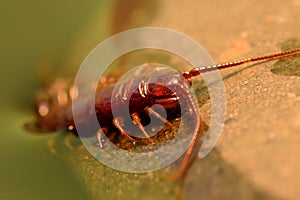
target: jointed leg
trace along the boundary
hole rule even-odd
[[[142,124],[141,125],[141,120],[138,114],[139,113],[134,113],[131,115],[133,119],[133,121],[140,129],[148,140],[149,143],[153,143],[152,139],[150,137],[146,131],[145,130]]]
[[[54,147],[55,140],[53,139],[55,138],[51,138],[47,141],[47,145],[51,154],[53,155],[57,155],[57,153]]]
[[[97,131],[96,135],[97,139],[97,146],[98,144],[100,148],[103,148],[104,147],[103,142],[103,138],[105,134],[106,131],[107,133],[107,128],[103,127],[105,128],[101,128]]]
[[[152,108],[148,107],[146,107],[145,110],[148,114],[150,114],[154,116],[169,126],[172,126],[172,124],[166,119],[162,117],[159,113],[155,112]]]
[[[175,174],[171,176],[171,179],[177,179],[182,176],[187,168],[188,164],[192,154],[195,147],[196,142],[200,135],[201,131],[202,124],[201,121],[201,116],[199,121],[198,128],[196,128],[193,134],[193,136],[189,145],[189,147],[186,152],[182,162],[179,168]]]
[[[114,118],[113,121],[114,126],[119,130],[122,135],[123,135],[131,141],[135,143],[137,141],[131,137],[128,133],[126,133],[122,127],[123,125],[124,127],[123,120],[122,118]]]
[[[71,143],[71,141],[74,137],[74,135],[72,134],[68,134],[64,139],[64,143],[70,150],[74,150],[74,148]]]

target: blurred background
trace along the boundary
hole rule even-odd
[[[299,69],[299,60],[294,60],[291,71],[288,75],[272,72],[274,61],[236,73],[231,69],[223,72],[227,94],[227,118],[222,135],[214,151],[206,159],[194,161],[184,181],[171,181],[167,179],[168,169],[146,174],[137,175],[118,172],[108,168],[97,162],[84,149],[72,151],[65,147],[63,140],[69,134],[61,132],[51,134],[39,135],[26,132],[23,128],[23,124],[34,119],[32,105],[35,93],[48,81],[56,77],[73,76],[88,53],[100,42],[112,35],[131,28],[149,26],[155,26],[173,29],[188,35],[204,46],[216,62],[234,60],[279,51],[286,45],[290,48],[299,46],[300,30],[300,0],[275,1],[267,0],[262,2],[257,0],[240,1],[236,0],[216,1],[144,0],[80,1],[12,1],[2,2],[0,16],[1,25],[0,38],[1,44],[0,113],[0,199],[180,199],[300,199],[299,187],[300,181],[299,169],[300,165],[299,153],[300,89],[299,74],[293,72]],[[209,111],[210,103],[208,99],[201,108],[204,121],[209,125]],[[58,155],[54,155],[53,150],[49,149],[49,141],[54,141],[54,148]],[[73,138],[77,146],[81,142]],[[279,62],[276,67],[281,67]]]

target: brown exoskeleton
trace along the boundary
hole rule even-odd
[[[124,130],[125,126],[122,112],[128,105],[132,122],[136,125],[149,144],[153,143],[151,137],[144,128],[146,119],[151,115],[158,119],[167,125],[172,126],[170,120],[180,116],[180,109],[179,102],[183,97],[191,111],[196,125],[193,131],[191,140],[180,167],[173,177],[178,178],[183,174],[187,166],[196,143],[201,131],[201,121],[196,105],[185,88],[191,87],[191,79],[203,73],[241,65],[247,63],[259,61],[264,61],[278,58],[298,53],[300,53],[300,48],[292,50],[238,61],[209,66],[197,67],[185,72],[176,74],[169,74],[162,68],[152,69],[156,72],[162,71],[160,79],[165,79],[164,84],[156,83],[151,81],[151,74],[147,77],[138,81],[131,80],[121,86],[111,86],[104,88],[98,89],[95,96],[95,103],[94,107],[97,115],[98,121],[102,128],[98,130],[94,127],[90,126],[91,122],[89,112],[82,105],[82,116],[81,125],[86,126],[85,135],[86,137],[97,135],[98,145],[103,149],[103,136],[108,134],[111,127],[115,128],[119,133],[133,143],[138,142],[137,138],[130,135]],[[37,114],[36,126],[42,131],[47,132],[55,131],[60,129],[67,130],[77,133],[72,113],[71,99],[76,101],[77,93],[76,88],[64,85],[57,82],[50,87],[52,88],[45,97],[38,99],[35,106]],[[158,112],[151,108],[155,104],[161,105],[167,112],[167,118],[162,117]],[[119,87],[119,94],[112,100],[113,91],[115,87]],[[112,107],[118,110],[120,114],[119,116],[113,116]],[[128,97],[126,91],[130,91],[132,95]],[[179,84],[186,85],[183,87]]]

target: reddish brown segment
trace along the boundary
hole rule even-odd
[[[176,95],[180,93],[185,99],[192,111],[193,116],[195,120],[195,127],[189,147],[185,154],[181,165],[176,173],[171,177],[176,179],[182,176],[187,167],[196,143],[201,131],[201,119],[193,100],[186,91],[180,90],[175,92],[169,89],[177,88],[171,80],[169,85],[165,85],[150,83],[146,80],[142,80],[141,82],[134,84],[134,79],[120,87],[120,91],[124,89],[129,90],[134,89],[134,92],[130,99],[128,99],[121,95],[119,99],[111,102],[114,87],[104,87],[98,90],[96,94],[95,105],[98,120],[103,130],[99,130],[95,127],[91,127],[91,118],[84,99],[80,99],[82,102],[82,120],[79,122],[86,127],[85,136],[88,137],[97,134],[99,146],[103,148],[102,136],[109,133],[108,129],[112,127],[117,128],[118,132],[132,142],[136,142],[136,139],[127,134],[124,130],[126,123],[123,123],[124,118],[120,117],[114,119],[111,108],[113,103],[121,113],[128,102],[133,121],[147,138],[148,142],[152,143],[150,136],[144,131],[142,122],[150,114],[162,121],[169,126],[171,125],[170,120],[180,116],[179,101]],[[76,100],[76,96],[66,87],[55,87],[51,90],[50,86],[49,92],[46,96],[37,100],[36,105],[37,119],[36,126],[40,132],[50,132],[62,129],[71,131],[76,133],[76,127],[74,123],[71,106],[71,101]],[[219,64],[211,66],[196,67],[182,74],[186,80],[187,84],[191,84],[190,79],[206,72],[228,68],[241,65],[246,63],[271,60],[294,54],[299,53],[300,49],[292,50],[238,61]],[[153,104],[160,104],[168,113],[168,119],[164,119],[160,114],[150,109]],[[132,85],[137,85],[139,89],[131,88]],[[26,128],[33,131],[33,128],[27,125]],[[71,83],[68,87],[77,90],[73,88]],[[172,80],[172,76],[165,78]]]

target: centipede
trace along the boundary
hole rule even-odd
[[[109,137],[112,141],[116,135],[133,144],[153,145],[154,142],[153,137],[148,134],[144,127],[148,122],[150,115],[171,128],[173,126],[172,121],[176,118],[181,118],[179,102],[182,97],[189,106],[194,119],[195,127],[192,134],[189,144],[178,169],[172,176],[173,179],[178,179],[184,174],[187,168],[197,141],[201,134],[202,126],[201,119],[192,98],[183,88],[192,87],[192,79],[204,73],[230,68],[252,63],[265,62],[294,55],[299,55],[300,48],[296,48],[291,50],[250,58],[207,66],[200,66],[192,67],[188,70],[177,74],[168,73],[165,68],[152,66],[151,64],[145,65],[142,70],[151,69],[147,77],[137,80],[133,78],[127,82],[120,85],[108,84],[97,88],[95,96],[95,104],[94,106],[99,124],[101,125],[101,129],[91,126],[91,117],[89,111],[82,105],[82,112],[80,125],[86,127],[85,132],[85,137],[96,137],[96,144],[100,149],[105,147],[105,136]],[[34,103],[35,120],[34,125],[34,130],[43,133],[63,130],[71,132],[77,135],[77,131],[72,112],[72,101],[78,101],[78,92],[74,86],[63,79],[58,79],[52,83],[44,94],[37,97]],[[140,139],[130,135],[125,131],[125,125],[131,122],[145,139]],[[161,73],[161,79],[165,80],[164,84],[156,83],[151,80],[151,72]],[[157,104],[167,111],[167,117],[162,116],[159,112],[151,107]],[[128,105],[131,118],[129,121],[122,116],[122,111],[127,109]],[[25,128],[29,131],[33,130],[33,126],[25,123]],[[118,110],[119,116],[113,116],[112,107]],[[99,82],[106,83],[109,78],[104,76]],[[178,74],[183,77],[183,81],[178,82]],[[119,92],[115,95],[113,92],[117,86]],[[112,129],[116,130],[112,136],[111,133]],[[185,87],[180,87],[180,84],[185,84]],[[127,96],[129,90],[132,96]],[[178,94],[181,94],[179,99]]]

